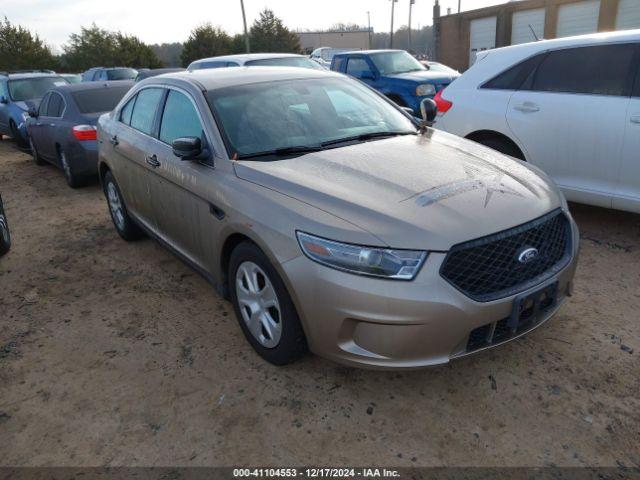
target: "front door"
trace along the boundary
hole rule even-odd
[[[550,52],[522,88],[511,97],[507,111],[507,124],[528,153],[530,162],[544,170],[561,186],[570,200],[610,207],[617,186],[621,160],[620,153],[624,135],[634,51],[634,46],[625,44],[564,49]]]
[[[640,213],[640,74],[638,80],[638,98],[632,98],[630,102],[626,117],[626,128],[622,151],[622,160],[618,191],[613,201],[614,208],[627,210]]]

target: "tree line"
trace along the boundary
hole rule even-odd
[[[150,46],[135,36],[106,30],[94,24],[89,27],[81,27],[80,32],[71,34],[67,43],[62,46],[63,53],[55,55],[50,48],[38,35],[19,25],[14,25],[6,18],[0,24],[0,70],[51,69],[63,72],[79,72],[95,66],[128,66],[136,68],[158,68],[164,66],[174,66],[178,63],[185,67],[194,60],[199,58],[245,52],[244,36],[239,34],[233,36],[208,22],[193,29],[185,42]],[[270,9],[264,9],[251,27],[249,34],[252,53],[271,52],[300,53],[301,49],[297,35],[286,27],[281,20]]]

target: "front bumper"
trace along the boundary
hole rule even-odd
[[[553,316],[570,292],[578,258],[578,229],[571,218],[573,252],[570,262],[553,277],[546,280],[542,285],[558,282],[559,297],[556,306],[544,312],[516,333],[508,336],[497,336],[493,344],[478,346],[469,339],[494,323],[500,328],[500,322],[511,315],[515,298],[524,294],[535,292],[541,284],[514,295],[485,303],[476,302],[453,287],[440,276],[439,269],[447,253],[431,253],[417,277],[411,282],[385,280],[355,275],[331,269],[301,256],[281,264],[302,321],[310,348],[316,354],[343,364],[373,368],[415,368],[446,363],[453,358],[462,356],[510,341],[532,330]]]

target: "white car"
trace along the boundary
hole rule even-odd
[[[296,54],[278,53],[258,53],[254,54],[243,54],[229,55],[205,58],[193,61],[188,65],[187,70],[191,71],[205,69],[246,66],[272,66],[295,67],[317,69],[322,69],[322,67],[305,56]]]
[[[435,97],[439,112],[436,128],[473,140],[540,167],[562,188],[567,198],[577,202],[640,213],[640,30],[634,30],[543,41],[480,52],[474,65],[453,83]]]

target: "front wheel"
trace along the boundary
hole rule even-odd
[[[11,244],[11,239],[8,224],[3,210],[0,202],[0,256],[2,256],[8,252],[10,248]]]
[[[35,145],[31,137],[29,137],[29,144],[33,159],[36,165],[44,165],[45,161],[41,158],[37,152]]]
[[[111,172],[109,170],[104,176],[103,186],[105,195],[106,196],[111,217],[114,225],[118,233],[124,240],[129,241],[137,240],[143,236],[142,230],[128,214],[126,207],[119,188]]]
[[[245,336],[256,352],[267,361],[275,365],[285,365],[298,359],[308,351],[307,342],[297,312],[282,280],[264,253],[252,242],[243,242],[234,249],[231,256],[228,274],[229,288],[236,315]]]

